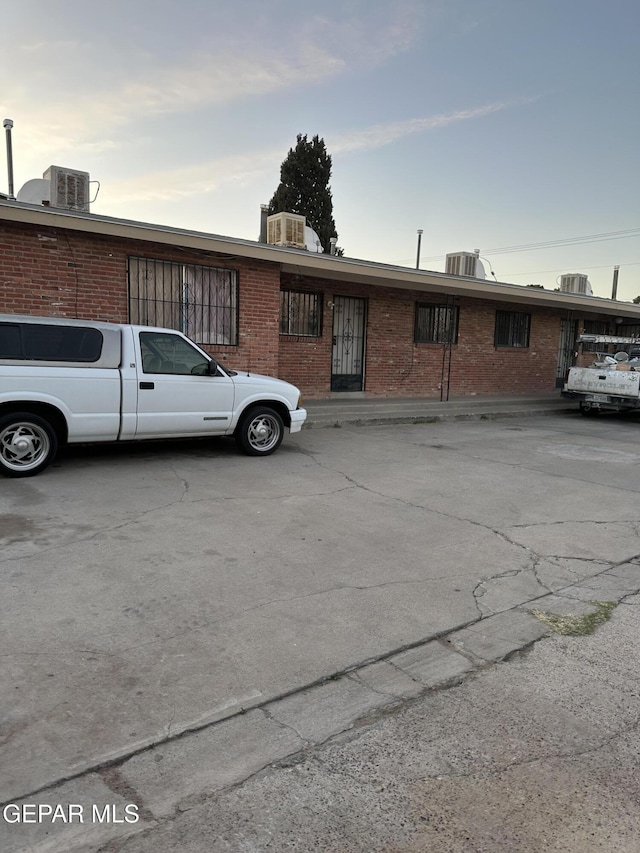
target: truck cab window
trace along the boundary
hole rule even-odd
[[[171,333],[147,332],[140,332],[140,338],[143,372],[148,373],[182,375],[206,375],[209,371],[209,361],[201,353],[182,338]]]

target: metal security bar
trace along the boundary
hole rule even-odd
[[[574,364],[574,352],[576,344],[576,336],[577,324],[576,320],[561,319],[560,324],[560,334],[556,374],[556,387],[561,388],[564,383],[566,372]]]
[[[363,391],[364,369],[364,350],[366,319],[366,303],[364,299],[335,296],[334,300],[333,319],[332,364],[331,391]]]
[[[143,258],[129,257],[129,321],[134,324],[178,329],[197,343],[211,345],[236,345],[238,324],[238,277],[236,271],[211,267]]]
[[[459,310],[458,306],[434,305],[416,303],[416,310],[414,338],[415,343],[436,343],[453,344],[458,342],[458,324]]]
[[[299,292],[286,290],[280,292],[280,335],[317,337],[321,335],[322,322],[321,313],[321,299],[318,293]]]
[[[529,347],[531,315],[527,313],[517,312],[496,311],[494,346],[499,347],[525,348]]]

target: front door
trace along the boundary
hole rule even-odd
[[[331,390],[345,392],[362,391],[364,387],[364,353],[366,318],[366,300],[359,298],[338,297],[334,297]]]

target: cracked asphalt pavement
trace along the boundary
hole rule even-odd
[[[411,850],[556,850],[543,827],[524,829],[520,848],[514,823],[501,847],[493,819],[510,791],[520,790],[522,813],[555,790],[559,811],[567,759],[591,769],[603,789],[624,765],[618,753],[624,743],[637,754],[638,678],[631,670],[600,661],[611,695],[622,696],[613,714],[605,692],[566,712],[565,728],[523,715],[522,709],[549,714],[554,686],[562,693],[578,672],[585,683],[591,662],[580,655],[608,631],[638,658],[631,626],[640,579],[636,421],[559,415],[527,419],[310,430],[288,439],[276,455],[260,461],[242,456],[227,441],[72,450],[39,478],[3,482],[1,495],[0,802],[136,802],[142,820],[134,827],[79,827],[74,837],[38,827],[0,825],[2,849],[13,850]],[[518,661],[497,662],[549,632],[531,610],[561,615],[590,613],[594,601],[623,602],[595,637],[546,638]],[[620,823],[618,846],[598,846],[574,826],[583,850],[638,850],[625,842],[629,815]],[[593,811],[592,793],[586,782],[579,801]],[[580,722],[561,744],[571,713]],[[471,810],[466,819],[454,801],[458,794]],[[188,813],[201,834],[189,838]],[[338,820],[321,835],[333,807]],[[512,720],[500,720],[499,709],[512,710]],[[473,794],[488,797],[483,811]]]

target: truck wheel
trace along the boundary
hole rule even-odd
[[[252,408],[242,416],[235,434],[236,441],[241,449],[248,455],[263,456],[273,453],[280,445],[284,435],[284,425],[281,416],[273,409],[261,406]]]
[[[56,455],[58,444],[56,433],[47,421],[37,415],[17,412],[0,417],[0,473],[13,478],[33,476],[46,468],[52,461]]]
[[[589,403],[580,403],[580,413],[584,416],[589,416],[591,417],[599,415],[601,410],[598,408],[593,406]]]

